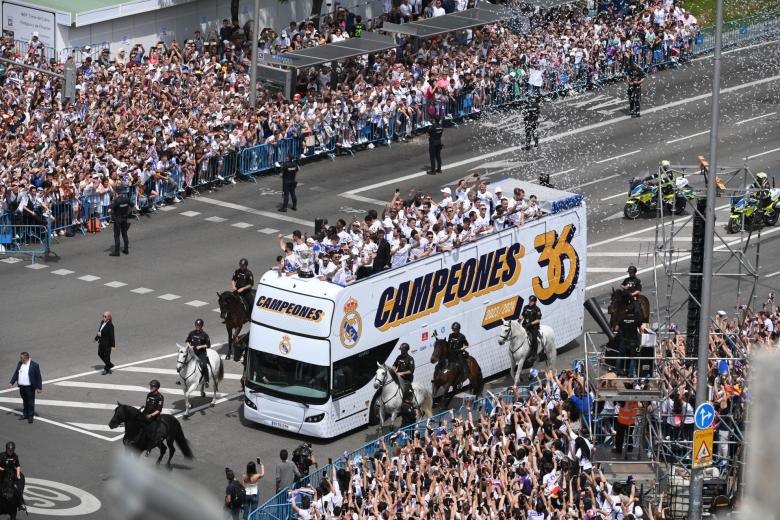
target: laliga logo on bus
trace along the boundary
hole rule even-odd
[[[351,348],[355,346],[359,340],[362,330],[362,320],[360,315],[357,311],[358,303],[354,298],[349,298],[344,306],[344,310],[345,314],[340,326],[340,343],[346,348]]]
[[[286,355],[290,353],[291,349],[291,340],[290,336],[286,335],[283,335],[279,345],[279,349],[282,354]]]

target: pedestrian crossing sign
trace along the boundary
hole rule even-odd
[[[693,456],[693,468],[697,469],[709,466],[712,464],[713,449],[713,442],[714,432],[713,428],[708,428],[694,431]]]

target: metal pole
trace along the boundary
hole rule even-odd
[[[257,80],[258,49],[259,29],[260,0],[254,0],[254,15],[251,46],[250,59],[251,60],[250,71],[249,103],[253,110],[256,106],[256,102],[257,94],[256,90]]]
[[[708,346],[711,309],[714,235],[715,223],[715,213],[717,158],[719,114],[719,106],[723,10],[723,0],[718,0],[716,10],[714,60],[714,67],[712,83],[712,105],[709,162],[709,171],[707,177],[707,196],[702,276],[702,288],[701,311],[699,323],[696,406],[707,401],[707,386],[709,351]],[[689,520],[699,520],[703,515],[703,469],[692,469],[691,475],[689,501]]]

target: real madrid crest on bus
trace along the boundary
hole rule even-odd
[[[279,349],[282,354],[286,355],[290,353],[292,345],[291,344],[291,338],[287,335],[283,335],[279,345]]]
[[[360,315],[357,311],[358,303],[354,298],[349,298],[344,306],[344,310],[345,314],[340,326],[340,343],[346,348],[352,348],[358,343],[362,330],[362,320]]]

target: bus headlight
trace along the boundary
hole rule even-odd
[[[321,413],[316,415],[310,416],[305,418],[305,423],[315,423],[319,422],[323,420],[325,416],[325,413]]]
[[[245,396],[245,405],[252,409],[257,410],[257,406],[256,405],[249,397]]]

